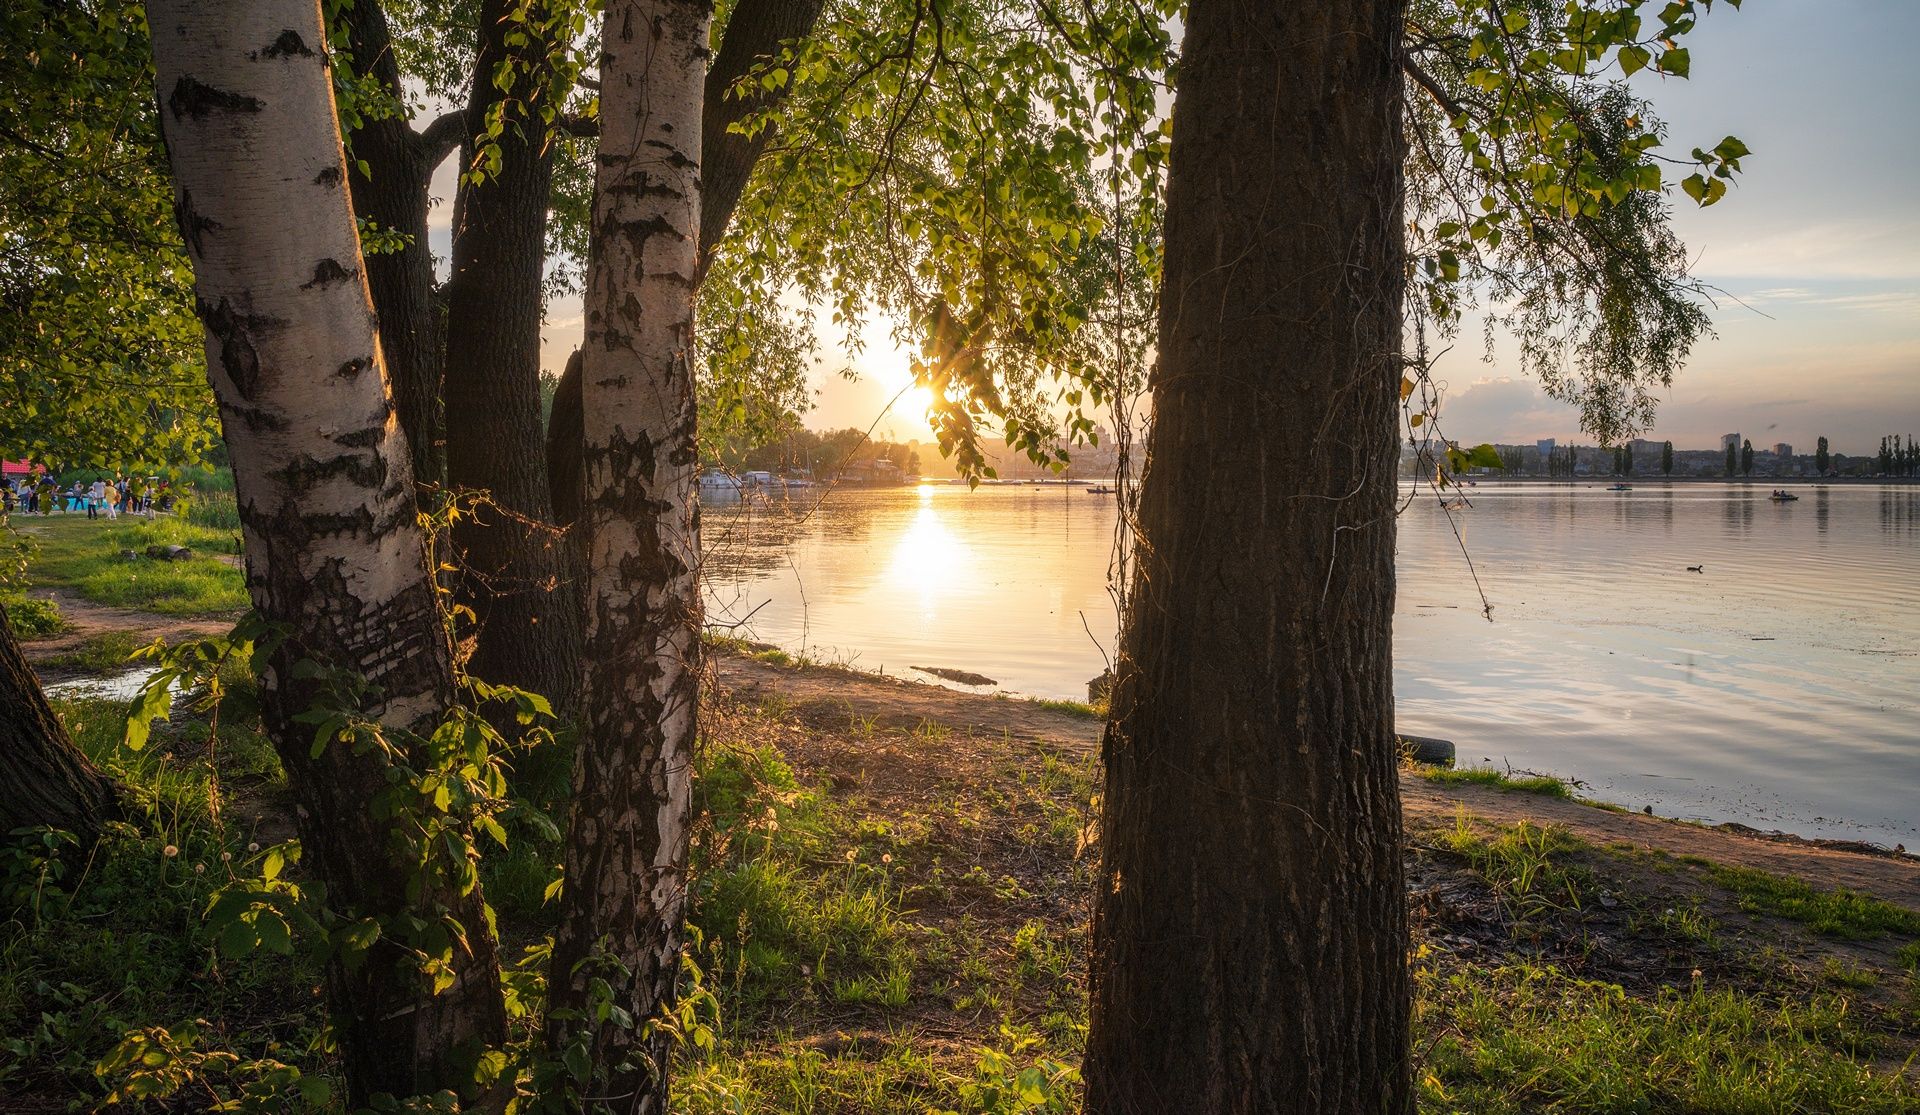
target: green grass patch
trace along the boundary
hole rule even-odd
[[[1561,825],[1537,825],[1527,820],[1483,832],[1462,808],[1453,829],[1438,836],[1441,847],[1462,857],[1490,885],[1516,922],[1562,910],[1582,908],[1593,889],[1592,874],[1585,867],[1567,863],[1567,857],[1588,847]]]
[[[37,543],[28,565],[27,582],[35,586],[64,588],[93,603],[172,615],[199,615],[237,612],[247,605],[243,571],[219,555],[234,555],[238,547],[236,533],[196,525],[173,516],[149,520],[127,517],[108,522],[63,515],[16,524]],[[186,545],[195,555],[184,561],[165,561],[146,556],[148,546]]]
[[[1585,981],[1551,968],[1520,966],[1494,969],[1473,968],[1443,976],[1427,970],[1417,974],[1420,1046],[1432,1045],[1420,1078],[1421,1110],[1501,1115],[1551,1111],[1571,1115],[1635,1112],[1845,1112],[1867,1115],[1913,1112],[1920,1101],[1920,1083],[1898,1071],[1873,1066],[1874,1038],[1862,1030],[1848,1000],[1840,996],[1772,1000],[1699,985],[1637,998],[1616,985]]]
[[[1096,705],[1078,701],[1062,699],[1036,698],[1030,702],[1037,707],[1084,719],[1095,720],[1105,720],[1108,711],[1105,704]]]
[[[1475,785],[1507,792],[1522,792],[1569,800],[1572,796],[1571,788],[1561,779],[1545,775],[1514,776],[1493,767],[1446,768],[1423,765],[1416,768],[1420,776],[1431,782],[1444,785]]]
[[[1815,933],[1856,940],[1873,939],[1895,934],[1920,936],[1920,913],[1848,889],[1822,890],[1801,881],[1749,867],[1709,863],[1705,869],[1711,878],[1735,895],[1742,910],[1767,914],[1807,924]]]
[[[106,673],[127,665],[131,654],[149,642],[134,632],[122,630],[109,630],[94,634],[72,649],[47,657],[41,664],[47,668]]]
[[[801,786],[790,767],[774,751],[709,744],[704,750],[695,782],[696,835],[690,920],[700,929],[712,954],[709,979],[732,1009],[752,1012],[794,999],[817,999],[850,1004],[904,1006],[912,990],[911,930],[901,920],[891,852],[863,847],[861,828],[815,790]]]

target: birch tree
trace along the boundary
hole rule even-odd
[[[504,1039],[504,1015],[487,911],[477,886],[409,895],[417,871],[375,806],[396,772],[393,754],[316,737],[301,715],[330,696],[328,675],[365,679],[355,712],[399,731],[435,722],[453,700],[450,647],[437,608],[414,502],[409,450],[398,422],[367,288],[334,106],[318,0],[268,0],[246,4],[158,0],[149,5],[163,134],[173,173],[177,220],[193,266],[196,311],[204,328],[208,369],[235,475],[252,606],[286,636],[263,670],[264,717],[294,792],[305,858],[327,885],[329,907],[344,919],[376,926],[381,936],[356,965],[335,951],[327,981],[353,1099],[431,1091],[451,1079],[453,1051],[463,1044],[496,1044]],[[422,955],[443,960],[436,980],[420,969]]]
[[[584,524],[587,537],[586,654],[562,907],[551,978],[552,1040],[563,1049],[587,1045],[594,1070],[589,1094],[616,1096],[622,1111],[665,1113],[670,1049],[664,1029],[647,1035],[640,1027],[671,1005],[678,977],[684,904],[692,750],[696,732],[701,605],[695,571],[698,554],[697,445],[693,320],[700,231],[700,154],[710,6],[705,0],[622,0],[608,5],[602,35],[602,129],[585,300],[586,336],[582,354]],[[596,980],[602,978],[629,1024],[613,1020],[590,999]]]

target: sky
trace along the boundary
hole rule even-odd
[[[1886,433],[1920,433],[1920,72],[1909,52],[1920,36],[1920,0],[1748,0],[1740,10],[1717,3],[1689,39],[1693,75],[1686,81],[1647,75],[1636,83],[1669,127],[1669,155],[1736,135],[1753,151],[1727,198],[1704,210],[1676,193],[1675,228],[1694,256],[1696,276],[1727,293],[1712,314],[1716,337],[1702,339],[1664,399],[1652,436],[1684,448],[1716,447],[1722,434],[1739,431],[1758,447],[1784,441],[1805,452],[1824,434],[1838,453],[1868,453]],[[1502,349],[1484,363],[1477,328],[1469,322],[1462,341],[1434,371],[1448,391],[1442,415],[1449,436],[1470,442],[1580,439],[1575,411],[1546,397]],[[877,321],[864,332],[865,351],[852,352],[838,333],[823,330],[815,377],[814,428],[876,425],[881,436],[928,439],[917,414],[881,412],[908,382],[907,357]],[[582,322],[577,298],[550,306],[543,348],[544,365],[557,372],[580,338]],[[451,205],[440,203],[434,213],[433,249],[445,257]],[[452,197],[451,165],[436,179],[435,196]]]

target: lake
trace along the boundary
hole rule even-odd
[[[1395,684],[1400,730],[1455,739],[1463,763],[1484,762],[1578,779],[1585,795],[1657,814],[1920,848],[1920,486],[1798,486],[1799,503],[1770,503],[1767,486],[1645,483],[1619,494],[1599,483],[1479,485],[1468,507],[1448,513],[1430,494],[1413,500],[1399,519]],[[979,690],[1081,699],[1113,648],[1116,620],[1105,582],[1116,528],[1113,501],[1073,485],[932,486],[834,490],[818,501],[709,503],[703,521],[708,622],[815,657],[934,682],[916,666],[966,670],[995,680]]]

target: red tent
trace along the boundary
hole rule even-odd
[[[42,467],[23,460],[21,461],[0,461],[0,476],[9,477],[20,475],[31,475],[42,471]]]

